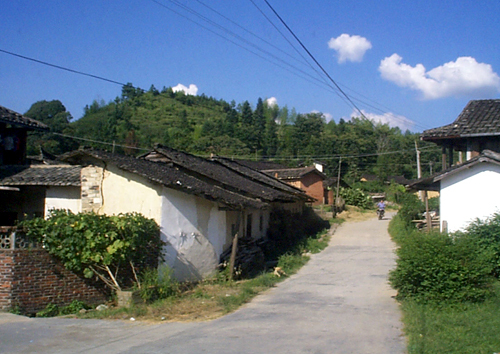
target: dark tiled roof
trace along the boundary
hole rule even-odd
[[[26,117],[7,108],[0,106],[0,123],[6,123],[10,124],[14,126],[22,127],[30,129],[39,130],[49,130],[49,127],[42,123],[31,118]]]
[[[210,160],[179,151],[163,146],[157,146],[154,151],[156,154],[151,158],[158,159],[157,154],[164,156],[163,161],[172,163],[175,167],[208,183],[216,185],[227,190],[253,198],[258,198],[263,201],[270,202],[294,202],[299,200],[297,195],[274,187],[261,181],[254,179],[218,162],[217,160]],[[148,159],[147,154],[144,158]]]
[[[139,175],[151,181],[173,189],[205,198],[233,208],[238,208],[247,207],[259,209],[267,207],[268,204],[256,198],[250,197],[230,191],[220,186],[213,184],[189,174],[181,170],[172,164],[149,161],[145,159],[113,154],[107,152],[92,150],[78,150],[64,155],[60,157],[63,161],[79,164],[84,164],[94,159],[113,165],[122,170]]]
[[[269,161],[259,161],[245,160],[235,159],[233,160],[237,162],[240,164],[256,170],[261,170],[259,171],[274,169],[285,169],[289,167],[282,165],[281,164]]]
[[[496,135],[500,135],[500,100],[496,99],[488,100],[474,100],[470,101],[455,121],[451,124],[446,125],[442,127],[426,130],[422,134],[422,140],[434,140],[456,138],[489,136]]]
[[[461,164],[454,165],[444,171],[436,173],[433,175],[428,177],[422,178],[411,183],[407,187],[407,189],[412,190],[439,190],[440,181],[444,178],[457,173],[461,171],[469,169],[471,167],[481,163],[492,163],[500,166],[500,153],[495,152],[488,150],[484,150],[481,154]]]
[[[81,186],[80,177],[81,166],[59,165],[11,165],[9,166],[0,166],[0,185],[7,186]]]
[[[293,193],[297,195],[301,198],[309,198],[300,188],[297,188],[268,175],[263,171],[259,171],[240,163],[240,160],[236,160],[218,157],[213,158],[225,166],[234,170],[250,178],[260,182],[265,183],[275,188],[281,189],[288,192]]]
[[[327,177],[313,166],[308,166],[310,167],[294,168],[282,169],[278,169],[264,170],[265,173],[281,180],[286,180],[299,179],[310,173],[316,173],[324,179]]]

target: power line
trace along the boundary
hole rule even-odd
[[[113,80],[105,78],[101,76],[95,75],[72,69],[58,65],[49,63],[44,61],[25,56],[15,53],[1,49],[0,48],[0,52],[31,61],[41,64],[70,72],[89,77],[116,84],[123,86],[127,85],[126,84]]]
[[[253,43],[230,30],[204,16],[193,9],[174,0],[167,0],[181,8],[231,36],[262,53],[279,62],[279,64],[254,51],[217,32],[177,11],[157,0],[151,0],[151,1],[164,8],[174,13],[199,26],[221,38],[226,40],[235,45],[266,61],[283,69],[311,83],[324,85],[328,88],[332,89],[332,92],[338,94],[331,85],[326,82],[316,78],[303,70],[290,63]],[[301,75],[309,77],[316,82],[312,81]],[[283,66],[282,64],[288,66],[288,68]]]
[[[112,143],[101,141],[85,138],[77,137],[65,134],[58,133],[52,132],[51,134],[67,138],[89,142],[97,143],[98,144],[107,145],[115,147],[120,147],[128,149],[132,149],[144,151],[149,151],[152,149],[133,147],[135,146],[130,146]]]
[[[379,108],[360,99],[355,97],[350,98],[340,87],[341,86],[348,90],[353,92],[367,100],[371,101],[376,104],[379,104],[371,100],[365,96],[334,80],[330,76],[295,34],[270,4],[267,0],[264,0],[269,7],[282,23],[300,44],[302,47],[314,61],[321,69],[325,74],[334,84],[339,91],[344,96],[340,96],[339,92],[334,92],[346,102],[350,102],[356,110],[360,113],[362,117],[366,118],[366,117],[359,108],[355,105],[353,101],[359,102],[369,107],[374,109],[379,112],[390,115],[391,117],[404,123],[408,123],[405,120],[392,113]],[[295,50],[296,50],[295,46],[291,43],[288,40],[284,35],[274,24],[253,0],[249,0],[259,11]],[[408,119],[414,125],[425,129],[429,127],[418,124],[418,123]],[[390,110],[389,108],[382,105],[385,109]],[[314,68],[313,70],[318,73]],[[333,88],[332,86],[328,85],[328,86]]]
[[[267,0],[264,1],[276,16],[292,35],[306,52],[321,70],[335,86],[339,91],[352,105],[361,115],[362,117],[366,118],[362,112],[346,93],[344,92],[336,82],[328,73],[312,54],[303,43],[296,35],[290,27],[286,23],[271,5]]]
[[[286,160],[294,160],[310,158],[313,159],[336,159],[340,158],[345,159],[371,157],[395,154],[404,153],[413,153],[415,149],[406,149],[404,150],[389,151],[387,152],[371,153],[344,155],[340,154],[324,155],[306,155],[284,156],[260,156],[259,159]],[[145,151],[150,151],[151,149],[124,145],[101,141],[92,139],[77,137],[65,134],[52,132],[51,134],[67,138],[95,143],[105,145]],[[433,146],[419,148],[421,151],[426,150],[440,150]],[[223,157],[232,158],[229,156],[220,156]],[[205,156],[204,154],[199,156]]]

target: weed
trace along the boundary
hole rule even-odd
[[[171,269],[166,266],[163,266],[158,269],[148,269],[143,272],[141,276],[141,286],[138,290],[140,296],[145,302],[150,303],[154,301],[167,298],[176,295],[179,291],[179,283],[173,278]]]

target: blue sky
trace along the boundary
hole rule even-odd
[[[326,86],[324,76],[303,61],[312,61],[282,25],[263,0],[191,0],[55,1],[12,0],[3,2],[0,14],[0,49],[123,83],[129,82],[146,90],[153,84],[156,88],[171,87],[239,103],[248,100],[254,105],[259,97],[304,113],[319,111],[329,120],[349,119],[357,111],[339,92]],[[470,99],[499,98],[500,86],[500,25],[496,18],[500,10],[500,1],[461,1],[337,1],[313,0],[292,2],[288,0],[267,0],[365,116],[417,132],[453,122]],[[76,119],[82,116],[84,106],[95,100],[111,101],[122,93],[119,85],[59,70],[0,52],[0,105],[24,114],[35,101],[59,99]],[[274,25],[287,37],[286,41]]]

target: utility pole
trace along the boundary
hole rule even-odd
[[[419,191],[420,198],[425,204],[426,213],[426,217],[427,231],[430,232],[432,227],[432,221],[430,215],[429,209],[428,198],[427,190],[423,191]],[[421,177],[421,173],[420,152],[418,149],[417,141],[415,139],[415,145],[417,161],[417,174],[419,180]]]
[[[336,195],[334,203],[335,208],[335,212],[337,212],[337,205],[339,193],[340,182],[341,170],[341,166],[342,160],[340,156],[339,161],[339,169],[338,173],[337,186]]]
[[[416,157],[417,163],[417,178],[420,179],[422,174],[421,169],[420,156],[420,152],[418,148],[417,141],[415,140]],[[419,195],[421,200],[423,200],[423,195],[422,191],[419,191]]]

